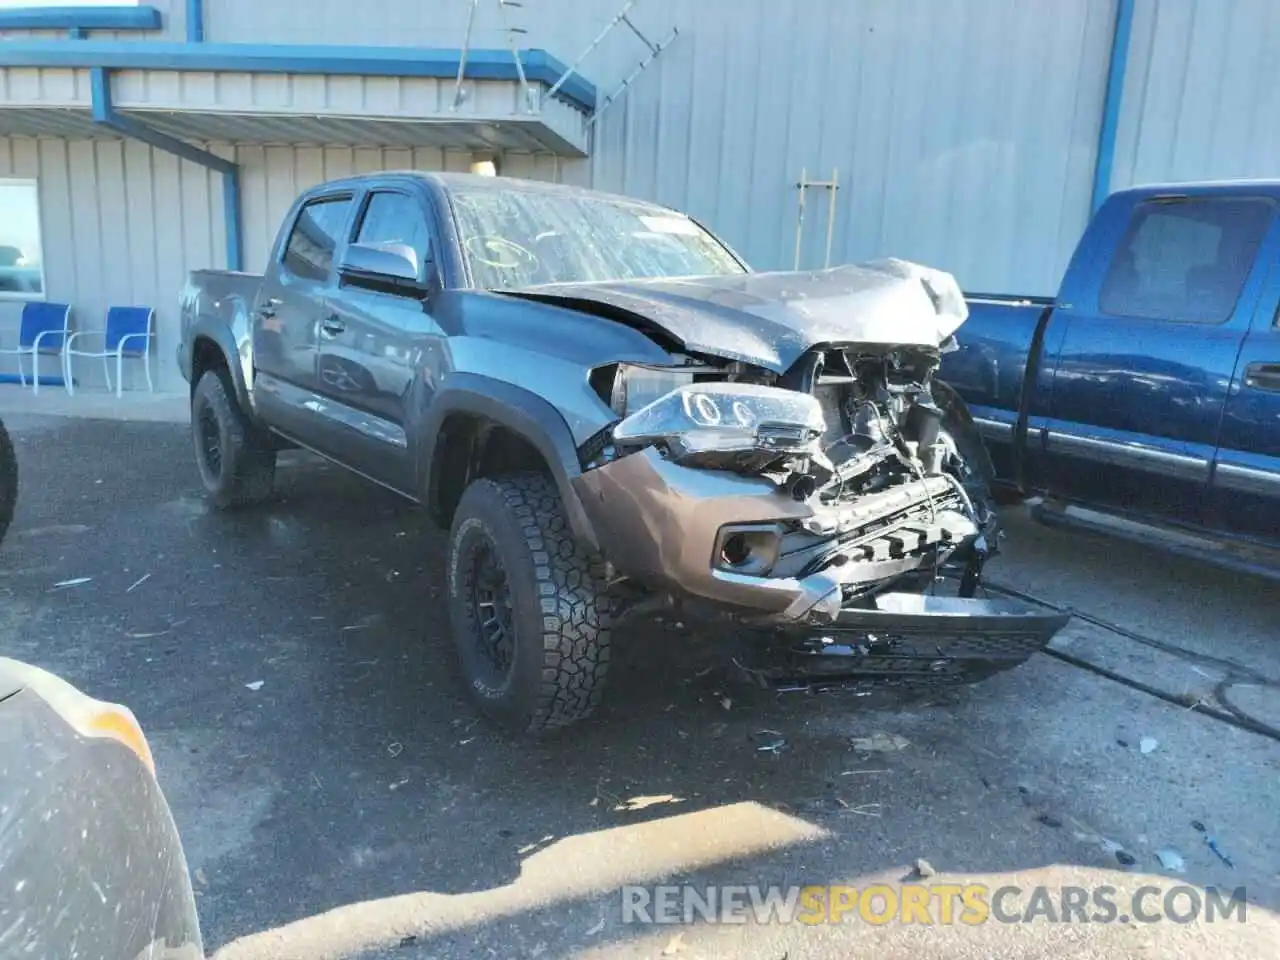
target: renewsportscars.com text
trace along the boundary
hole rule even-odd
[[[1174,923],[1246,921],[1246,891],[1242,886],[1229,892],[1180,884],[1172,887],[1143,886],[1129,895],[1109,886],[1018,887],[975,884],[933,883],[857,887],[841,885],[805,886],[726,885],[697,887],[692,885],[630,886],[621,888],[622,922],[640,924],[742,923],[815,925],[860,922],[870,924],[977,925],[987,923]]]

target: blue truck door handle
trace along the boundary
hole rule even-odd
[[[330,315],[323,320],[321,326],[323,332],[330,336],[336,336],[345,331],[345,324],[335,315]]]
[[[265,319],[273,318],[276,314],[276,308],[280,305],[281,301],[277,298],[272,297],[267,299],[259,308],[258,312],[261,317]]]
[[[1280,392],[1280,362],[1261,362],[1249,364],[1245,369],[1245,384],[1252,388]]]

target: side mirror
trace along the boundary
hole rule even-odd
[[[416,251],[406,244],[394,243],[360,244],[354,243],[348,246],[338,267],[340,281],[356,286],[410,296],[423,297],[428,291],[428,284],[421,279],[421,265]]]

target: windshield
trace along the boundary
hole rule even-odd
[[[455,189],[451,194],[462,246],[476,286],[485,289],[509,289],[538,284],[647,278],[743,274],[745,270],[718,240],[685,215],[652,206],[588,195],[529,190]]]

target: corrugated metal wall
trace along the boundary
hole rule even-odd
[[[678,27],[681,35],[605,116],[598,129],[590,167],[566,166],[564,178],[683,207],[714,227],[759,268],[790,267],[794,250],[798,179],[803,167],[815,178],[841,170],[832,258],[837,262],[889,254],[921,260],[955,271],[968,289],[1052,292],[1086,217],[1115,4],[1096,0],[947,0],[709,0],[679,5],[641,0],[631,17],[654,40]],[[347,0],[313,0],[304,18],[293,3],[264,4],[257,0],[208,0],[209,37],[213,40],[459,46],[469,4],[388,0],[384,16],[350,17]],[[519,41],[572,61],[622,6],[623,0],[527,0],[512,20],[528,32]],[[637,38],[619,26],[583,65],[584,74],[608,94],[647,52]],[[826,221],[825,196],[816,190],[807,217],[804,263],[821,264]],[[495,48],[506,43],[495,3],[481,3],[472,45]]]
[[[157,312],[161,386],[177,389],[181,384],[174,357],[178,331],[177,297],[188,270],[226,265],[221,177],[203,168],[132,141],[0,138],[0,177],[36,178],[39,182],[43,258],[49,299],[73,304],[80,329],[100,329],[108,305],[151,305]],[[471,155],[428,149],[233,147],[207,143],[204,147],[241,164],[245,262],[248,269],[261,270],[280,222],[296,194],[317,182],[356,173],[398,168],[467,170]],[[553,180],[557,169],[555,157],[511,156],[504,160],[504,169],[513,175]],[[11,340],[21,308],[20,302],[0,300],[0,327]],[[83,371],[96,384],[96,366]]]
[[[765,268],[790,267],[794,249],[799,174],[827,178],[836,167],[840,173],[833,255],[835,263],[891,254],[953,270],[967,290],[1051,292],[1086,220],[1114,6],[1094,0],[1059,0],[1053,4],[1006,0],[866,2],[709,1],[681,8],[681,36],[601,124],[592,160],[595,185],[680,205],[714,226],[754,264]],[[802,263],[821,265],[826,197],[820,189],[810,195]]]
[[[679,25],[681,36],[602,119],[590,161],[509,155],[503,172],[585,184],[654,199],[688,210],[711,225],[759,267],[789,267],[795,238],[796,180],[803,166],[816,178],[841,170],[832,258],[838,262],[891,253],[952,269],[969,290],[1051,293],[1086,219],[1115,4],[1083,0],[1028,3],[1018,0],[708,0],[679,7],[642,0],[635,19],[654,38]],[[173,363],[177,293],[187,269],[223,263],[221,178],[135,142],[0,139],[0,176],[38,177],[49,297],[74,303],[84,326],[97,325],[108,303],[149,303],[159,310],[164,384],[179,385]],[[1275,174],[1280,59],[1271,55],[1280,31],[1280,5],[1266,0],[1138,0],[1120,128],[1114,187],[1138,181]],[[318,0],[303,18],[297,3],[209,0],[211,40],[457,45],[467,4],[388,2],[395,16],[351,18],[345,0]],[[420,148],[212,146],[242,164],[246,264],[259,270],[281,215],[298,191],[326,178],[396,167],[465,169],[470,156]],[[571,60],[622,5],[616,0],[525,0],[526,42]],[[634,67],[644,47],[619,29],[583,69],[606,93]],[[826,220],[825,193],[809,195],[804,264],[820,263]],[[488,47],[503,42],[488,3],[473,42]],[[0,326],[9,330],[20,305],[0,301]],[[180,28],[181,3],[172,2],[169,34]]]
[[[1280,4],[1272,0],[1137,0],[1112,183],[1114,189],[1140,183],[1197,179],[1280,176]]]
[[[219,264],[224,258],[221,179],[204,169],[138,143],[115,140],[83,140],[0,138],[0,175],[39,179],[42,248],[48,299],[72,304],[80,329],[101,329],[107,305],[147,305],[155,307],[161,327],[159,350],[162,386],[178,387],[175,359],[176,299],[187,270],[198,264]],[[22,304],[0,300],[0,326],[11,338]],[[84,371],[93,380],[97,370]]]

